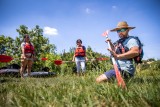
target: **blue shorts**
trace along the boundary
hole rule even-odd
[[[114,69],[110,70],[104,73],[108,79],[115,78],[116,78],[116,74]],[[125,71],[121,70],[120,69],[121,76],[125,79],[129,79],[127,78],[133,77],[133,75]]]

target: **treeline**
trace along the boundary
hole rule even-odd
[[[16,60],[12,60],[9,64],[16,64],[20,65],[21,47],[20,48],[22,41],[23,43],[23,35],[25,34],[29,34],[31,42],[34,44],[35,48],[36,57],[38,60],[34,62],[34,64],[32,70],[35,71],[39,71],[46,67],[50,69],[50,71],[58,72],[69,71],[75,71],[75,63],[67,63],[63,64],[60,66],[58,66],[54,64],[54,60],[60,59],[63,60],[68,61],[72,60],[72,59],[74,52],[75,47],[71,47],[69,51],[70,52],[65,52],[65,49],[62,53],[58,54],[56,52],[56,47],[55,45],[50,43],[48,38],[44,37],[43,33],[43,29],[41,29],[37,24],[34,29],[29,30],[27,26],[23,25],[22,25],[17,29],[16,30],[19,34],[14,40],[11,36],[1,35],[0,36],[0,54],[4,54],[12,57]],[[86,67],[87,65],[87,70],[106,70],[111,68],[111,65],[109,60],[105,61],[88,61]],[[88,46],[86,50],[87,52],[87,56],[89,59],[98,58],[107,58],[109,57],[100,53],[94,52],[90,46]],[[6,66],[6,63],[0,63],[0,67]],[[42,58],[46,58],[49,60],[44,61],[40,59]]]

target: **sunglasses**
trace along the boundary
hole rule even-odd
[[[129,28],[123,28],[119,30],[117,30],[117,33],[124,32]]]

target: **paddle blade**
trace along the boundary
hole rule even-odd
[[[59,65],[60,65],[64,62],[61,60],[56,60],[55,59],[54,64]]]
[[[14,59],[10,56],[4,55],[0,55],[0,62],[5,63],[12,61]]]
[[[96,60],[101,61],[110,60],[107,58],[96,58]]]
[[[101,35],[104,36],[108,36],[109,32],[109,30],[107,30]]]
[[[115,74],[116,72],[116,78],[118,83],[118,87],[119,86],[123,88],[126,88],[126,85],[120,73],[116,64],[114,64]]]
[[[48,58],[41,58],[42,61],[44,61],[48,60]]]

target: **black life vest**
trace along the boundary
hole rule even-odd
[[[123,45],[124,41],[130,37],[130,39],[133,38],[137,40],[139,45],[139,55],[131,59],[132,60],[133,59],[134,60],[136,64],[142,63],[142,59],[144,55],[143,49],[143,45],[139,39],[138,37],[134,36],[130,36],[125,38],[120,39],[114,43],[116,53],[118,54],[122,54],[129,51],[129,48]]]

